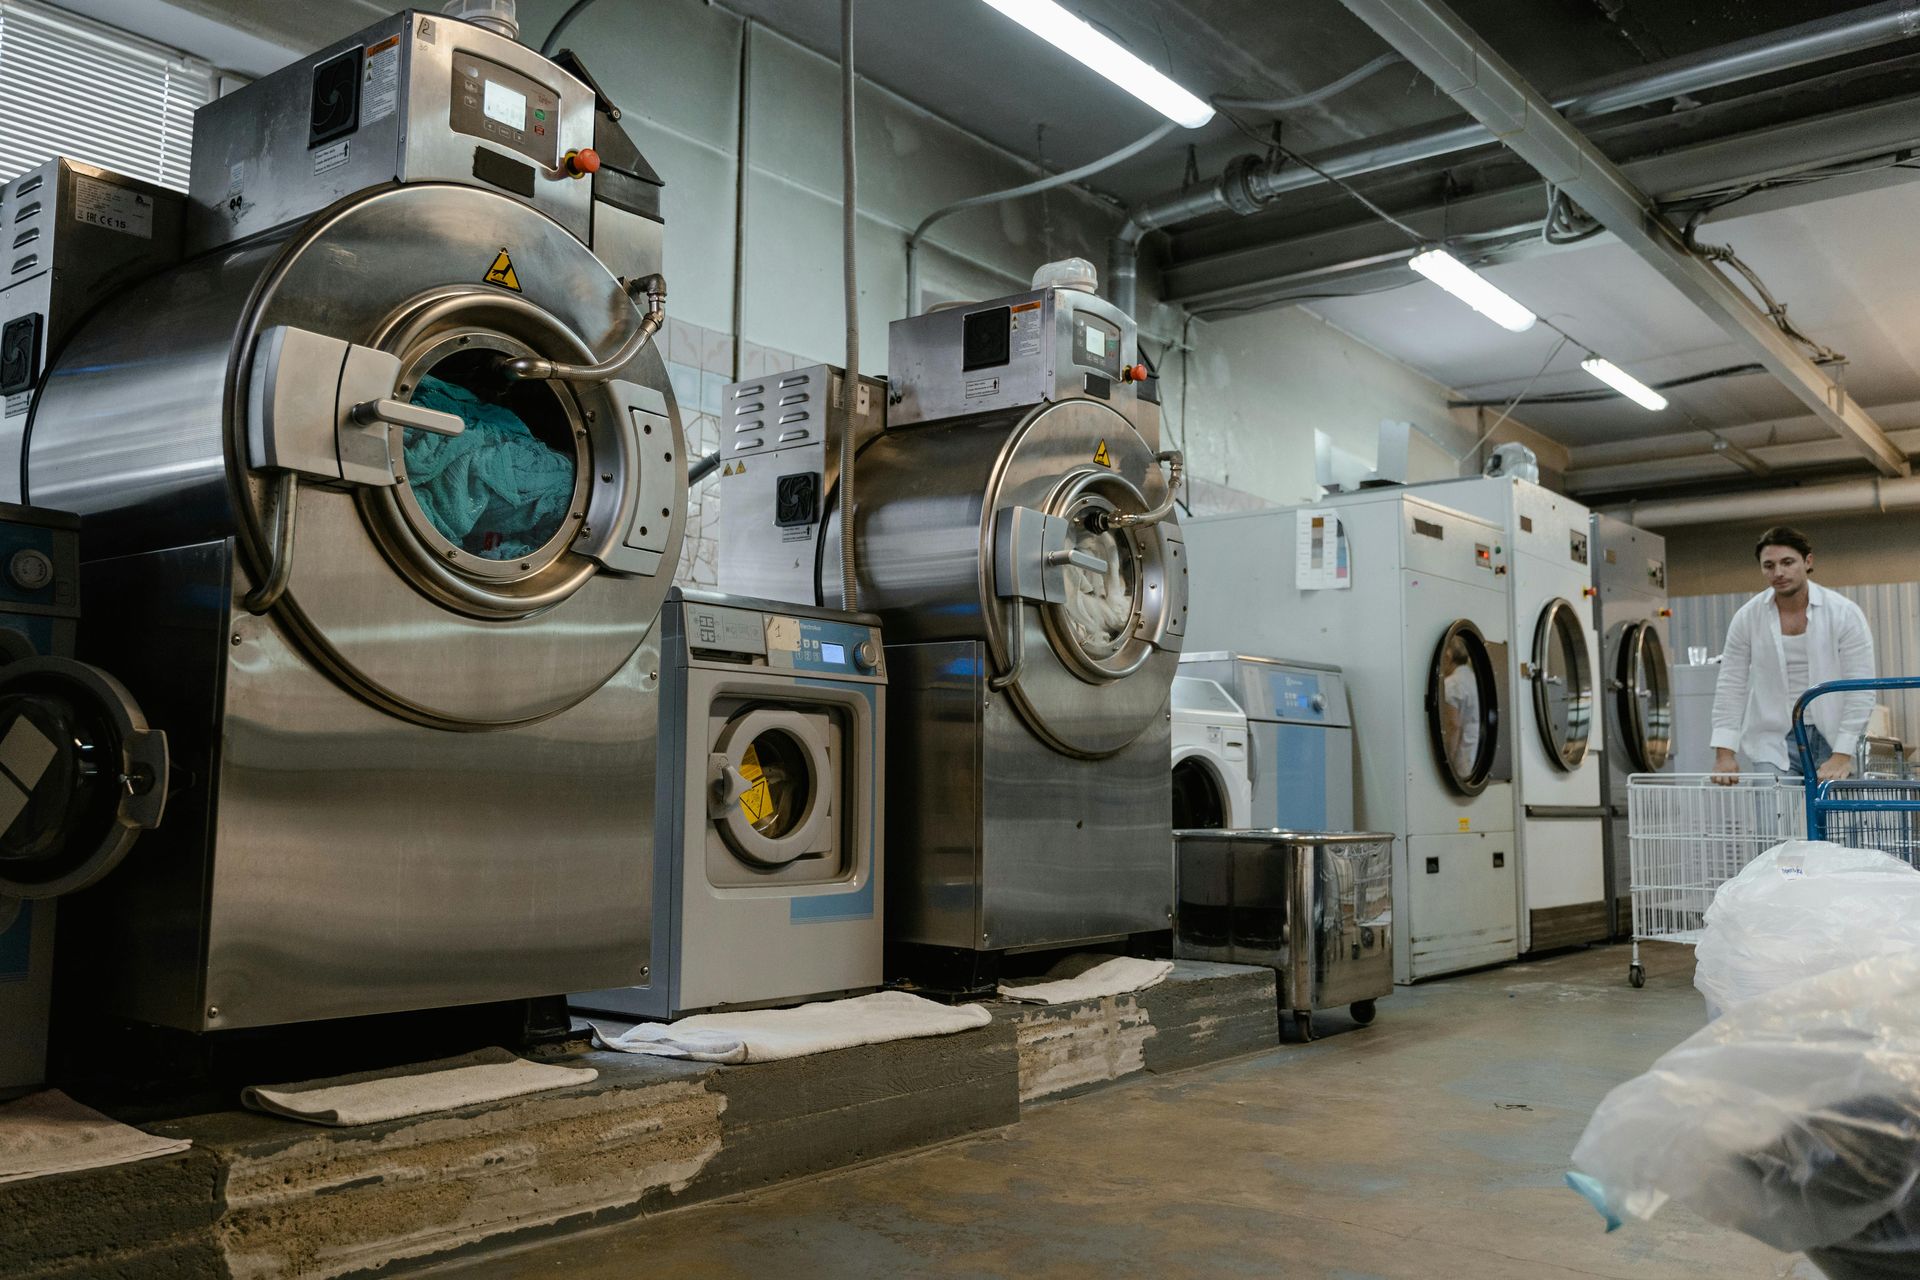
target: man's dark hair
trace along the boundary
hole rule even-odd
[[[1787,526],[1774,526],[1764,532],[1755,546],[1756,561],[1760,559],[1765,547],[1772,545],[1788,547],[1799,553],[1803,559],[1812,554],[1813,549],[1807,537],[1797,529]]]

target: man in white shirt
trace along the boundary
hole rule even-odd
[[[1849,600],[1811,581],[1812,548],[1805,536],[1795,529],[1778,525],[1761,536],[1755,555],[1770,587],[1741,607],[1729,625],[1713,711],[1716,782],[1731,785],[1737,771],[1763,767],[1804,775],[1804,766],[1791,733],[1793,707],[1807,688],[1833,680],[1872,678],[1875,673],[1872,639],[1863,612]],[[1853,767],[1852,751],[1865,729],[1875,701],[1870,691],[1824,696],[1808,706],[1809,745],[1821,782],[1849,776]]]

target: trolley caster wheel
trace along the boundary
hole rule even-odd
[[[1375,1020],[1377,1011],[1375,1000],[1369,999],[1353,1003],[1349,1008],[1349,1014],[1356,1023],[1361,1026],[1371,1025]]]
[[[1636,989],[1644,988],[1646,979],[1644,966],[1636,963],[1631,965],[1629,971],[1629,981],[1631,986]]]
[[[1316,1038],[1313,1026],[1311,1010],[1295,1010],[1293,1015],[1298,1033],[1303,1041],[1310,1042]]]

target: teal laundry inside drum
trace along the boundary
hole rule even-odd
[[[499,352],[475,349],[444,358],[419,378],[410,398],[414,404],[456,415],[466,424],[463,433],[448,437],[408,427],[403,436],[406,475],[415,502],[428,523],[455,548],[485,560],[506,561],[534,555],[561,531],[573,499],[579,465],[574,431],[554,389],[544,383],[512,381],[498,371]]]

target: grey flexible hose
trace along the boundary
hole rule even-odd
[[[1341,93],[1381,70],[1406,61],[1399,53],[1385,53],[1344,76],[1318,88],[1292,97],[1261,99],[1217,96],[1212,99],[1213,106],[1267,112],[1283,112],[1311,106]]]
[[[846,330],[846,366],[842,386],[843,417],[839,451],[840,556],[843,584],[842,609],[856,612],[859,607],[856,573],[854,479],[855,459],[855,423],[859,386],[859,321],[856,265],[857,211],[854,52],[854,0],[842,0],[842,86],[843,266]]]
[[[1042,193],[1094,175],[1137,155],[1181,126],[1171,120],[1148,134],[1107,155],[1071,170],[1012,188],[964,199],[935,210],[922,219],[906,240],[909,314],[918,311],[918,280],[916,254],[920,242],[933,225],[950,215],[968,209]]]

